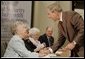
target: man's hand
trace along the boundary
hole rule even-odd
[[[75,46],[74,42],[72,42],[68,44],[64,49],[65,50],[69,50],[67,49],[72,50]]]

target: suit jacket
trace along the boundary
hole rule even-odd
[[[14,35],[11,39],[9,43],[5,53],[4,56],[5,57],[38,57],[38,54],[34,52],[30,52],[30,51],[26,49],[24,42],[22,39],[22,37],[21,39],[18,35]]]
[[[49,48],[49,42],[50,40],[50,46],[52,46],[54,42],[54,38],[51,36],[48,42],[48,38],[47,38],[46,34],[44,34],[39,37],[39,41],[42,43],[45,43],[47,48],[48,46]]]
[[[71,11],[65,11],[67,12],[62,12],[62,18],[63,22],[61,23],[60,21],[58,25],[60,31],[60,35],[58,36],[60,36],[58,40],[51,48],[52,48],[54,52],[60,48],[64,43],[66,39],[70,42],[75,41],[77,43],[74,49],[73,48],[74,52],[78,53],[80,50],[81,52],[80,48],[84,46],[84,22],[82,16],[80,16],[77,12]],[[61,27],[61,25],[62,25],[62,26]]]

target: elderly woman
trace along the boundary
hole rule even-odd
[[[41,45],[40,41],[38,41],[40,34],[40,30],[37,28],[31,28],[29,31],[29,38],[30,42],[28,42],[26,46],[28,50],[33,51],[31,52],[35,51],[36,52],[45,47],[45,43],[42,43]],[[27,41],[26,40],[26,42],[27,42]],[[29,47],[29,45],[30,45],[30,46]],[[31,49],[30,50],[30,48],[31,48]]]
[[[13,37],[11,39],[6,50],[6,52],[5,52],[4,57],[38,57],[39,55],[38,53],[35,53],[35,52],[30,52],[29,50],[27,50],[24,43],[24,41],[22,40],[28,37],[28,32],[27,32],[30,29],[27,27],[27,24],[24,23],[24,22],[21,21],[17,21],[13,25],[11,29],[12,29]],[[22,38],[24,38],[22,39]]]

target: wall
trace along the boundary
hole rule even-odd
[[[40,29],[41,30],[41,34],[43,34],[44,33],[47,26],[52,26],[54,30],[53,37],[54,35],[55,41],[58,39],[58,25],[57,27],[58,22],[55,22],[48,18],[47,13],[46,7],[50,4],[56,2],[59,4],[60,4],[64,11],[71,10],[72,10],[71,1],[35,1],[34,4],[34,27],[36,27]]]
[[[61,6],[64,12],[65,11],[72,10],[72,1],[59,1],[59,3]]]
[[[48,2],[48,1],[35,1],[35,9],[34,9],[34,27],[36,27],[39,28],[41,30],[41,34],[43,34],[44,33],[47,26],[52,26],[54,28],[54,32],[57,33],[58,31],[57,31],[57,25],[55,25],[57,22],[52,21],[51,19],[48,18],[48,16],[47,16],[47,10],[46,10],[47,5],[48,5],[54,2],[54,1],[53,2],[51,1]],[[58,34],[56,34],[56,37],[55,38],[58,37]],[[54,28],[56,26],[56,28]],[[54,36],[55,34],[53,34]],[[55,26],[54,26],[55,25]]]

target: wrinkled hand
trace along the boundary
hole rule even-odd
[[[41,45],[38,45],[36,49],[33,50],[36,52],[44,48],[45,46],[43,44],[39,44]]]
[[[72,50],[75,46],[76,45],[72,42],[73,43],[69,43],[64,49],[65,50]]]
[[[42,57],[47,55],[51,52],[47,49],[49,48],[44,48],[39,51],[39,55]]]

